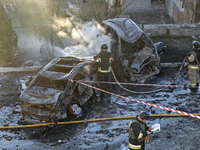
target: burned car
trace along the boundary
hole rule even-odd
[[[21,111],[23,116],[21,120],[24,122],[32,123],[47,122],[51,122],[58,121],[66,119],[70,115],[76,115],[76,116],[81,114],[81,107],[93,96],[95,92],[93,89],[78,83],[69,81],[69,79],[78,80],[85,80],[90,81],[97,71],[96,62],[91,61],[86,59],[82,59],[73,57],[60,57],[54,59],[41,69],[30,82],[27,88],[22,92],[20,96],[21,104]],[[87,84],[89,84],[93,86],[92,82]]]
[[[158,54],[157,50],[154,44],[147,34],[140,29],[131,19],[127,18],[117,18],[113,19],[103,20],[102,25],[106,30],[107,34],[111,34],[113,40],[112,41],[112,49],[111,53],[113,54],[115,59],[115,63],[118,62],[117,66],[121,65],[122,69],[120,71],[119,67],[113,67],[114,72],[116,73],[121,81],[126,78],[132,81],[137,81],[154,75],[159,73],[160,69],[160,58]]]

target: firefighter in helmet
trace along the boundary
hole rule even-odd
[[[106,44],[102,44],[101,47],[101,51],[95,56],[94,57],[94,61],[99,60],[98,73],[97,77],[99,81],[108,82],[112,81],[111,80],[111,62],[115,60],[114,59],[111,55],[111,53],[107,51],[108,47],[108,45]],[[111,92],[111,85],[109,84],[102,83],[104,84],[100,84],[100,88],[102,88],[104,90]],[[107,94],[105,93],[102,95],[105,97],[107,97]]]
[[[200,42],[196,41],[193,41],[192,46],[193,44],[193,51],[189,53],[187,57],[188,59],[189,64],[188,67],[188,72],[190,83],[190,89],[192,93],[194,92],[196,93],[198,89],[197,87],[199,86],[199,68],[200,52]]]
[[[129,149],[132,150],[143,150],[145,149],[145,145],[144,141],[145,137],[151,133],[151,131],[153,128],[148,127],[145,122],[146,122],[147,119],[148,121],[149,115],[147,112],[142,111],[141,113],[134,118],[132,120],[129,124]]]

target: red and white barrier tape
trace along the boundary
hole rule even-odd
[[[188,88],[192,86],[187,86],[175,85],[167,85],[153,84],[147,84],[133,83],[118,83],[120,84],[127,85],[132,85],[147,86],[154,86],[169,87],[179,87],[186,88],[189,87]],[[96,81],[92,81],[78,80],[74,80],[75,82],[79,82],[77,81],[82,82],[87,82],[92,83],[90,82],[96,83],[94,82],[99,83],[103,83],[114,84],[118,84],[117,82],[110,82]],[[199,88],[196,86],[194,87],[192,88]]]
[[[133,101],[138,102],[136,103],[141,103],[147,105],[155,107],[169,111],[170,111],[181,114],[185,115],[199,119],[200,119],[200,116],[199,116],[185,112],[177,110],[175,110],[173,109],[160,106],[148,103],[136,100],[126,97],[116,94],[106,91],[90,85],[86,84],[76,80],[69,79],[69,81],[74,82],[74,81],[81,84],[95,89],[109,94],[119,97]]]

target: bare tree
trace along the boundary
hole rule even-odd
[[[68,3],[68,9],[74,14],[78,17],[85,21],[91,20],[93,19],[100,23],[103,19],[104,20],[111,18],[117,18],[122,14],[128,10],[132,10],[136,4],[137,4],[138,0],[62,0],[56,0],[59,1],[59,4],[62,5],[62,3]]]

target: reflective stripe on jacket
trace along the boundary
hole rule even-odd
[[[130,143],[129,142],[129,146],[131,149],[135,149],[138,150],[136,149],[141,149],[141,145],[134,145]]]
[[[101,51],[100,53],[95,56],[94,55],[94,60],[99,60],[99,64],[98,71],[102,73],[106,73],[111,72],[111,62],[114,61],[113,57],[112,57],[110,52],[105,51]]]
[[[111,72],[111,68],[110,66],[108,70],[101,70],[101,67],[99,67],[98,70],[99,72],[106,73]]]
[[[198,69],[200,68],[196,65],[189,65],[188,68],[191,69]]]

